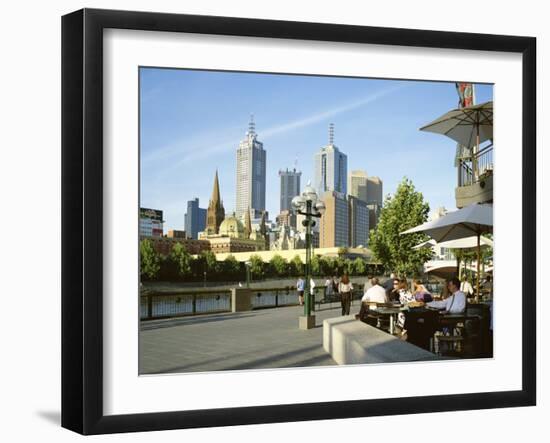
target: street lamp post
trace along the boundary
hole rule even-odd
[[[318,196],[313,187],[308,183],[302,194],[293,198],[292,202],[292,206],[297,213],[305,216],[303,224],[306,229],[306,252],[305,275],[305,291],[304,316],[299,318],[299,325],[300,329],[310,329],[315,327],[315,316],[311,314],[313,302],[311,291],[311,270],[312,248],[312,229],[316,223],[314,218],[320,218],[326,209],[324,202],[318,200]]]

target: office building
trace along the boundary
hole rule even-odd
[[[244,140],[240,142],[237,152],[236,159],[237,163],[236,170],[236,217],[242,220],[250,207],[251,215],[253,219],[260,218],[263,211],[265,211],[266,185],[266,152],[263,147],[263,143],[258,141],[253,119],[252,117]]]
[[[348,194],[357,198],[367,203],[367,172],[363,170],[352,170],[348,177]]]
[[[380,217],[381,211],[382,206],[377,203],[368,203],[367,206],[369,210],[369,229],[374,229],[377,225]]]
[[[295,170],[297,169],[289,170],[288,168],[285,170],[279,170],[280,184],[280,212],[287,211],[291,210],[291,202],[294,197],[300,194],[300,184],[301,172]]]
[[[356,197],[350,195],[348,196],[349,210],[349,247],[367,247],[369,238],[369,209],[366,202]]]
[[[323,193],[321,198],[326,206],[325,214],[320,218],[319,237],[319,242],[320,248],[335,247],[349,247],[349,204],[346,195],[333,191]]]
[[[199,207],[199,200],[200,199],[196,198],[187,202],[187,211],[185,215],[185,227],[186,237],[190,239],[198,239],[198,233],[202,231],[206,228],[207,210]]]
[[[378,177],[374,176],[368,176],[367,179],[367,196],[366,200],[368,204],[376,203],[381,207],[383,203],[383,184],[382,180]]]
[[[163,211],[155,209],[145,208],[140,208],[140,217],[139,230],[140,236],[145,237],[163,237]]]
[[[314,155],[314,186],[317,190],[318,194],[322,196],[325,192],[332,191],[347,194],[347,156],[340,151],[338,147],[334,145],[334,127],[331,123],[329,130],[329,143]]]

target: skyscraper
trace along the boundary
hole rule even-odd
[[[361,246],[365,247],[368,245],[369,235],[369,209],[366,202],[349,194],[348,198],[349,208],[349,247],[356,247]]]
[[[225,217],[225,212],[222,201],[220,195],[218,175],[217,169],[216,171],[212,194],[209,204],[207,212],[207,220],[206,233],[210,235],[219,233],[218,232],[221,224]]]
[[[373,204],[375,203],[382,207],[383,201],[383,184],[382,180],[378,177],[374,176],[367,177],[367,196],[366,200],[368,204]]]
[[[300,182],[301,172],[295,170],[297,169],[289,170],[288,168],[285,170],[279,170],[280,182],[280,212],[292,210],[291,205],[292,198],[300,194]]]
[[[343,194],[347,194],[347,156],[338,149],[334,144],[334,125],[330,123],[329,130],[329,143],[316,153],[314,158],[315,166],[315,178],[314,187],[316,187],[320,196],[325,192],[330,191],[335,191]]]
[[[367,203],[367,187],[368,179],[367,172],[363,170],[354,170],[349,174],[348,181],[348,191],[349,195],[353,196]]]
[[[326,211],[320,219],[320,226],[319,230],[320,236],[320,248],[333,247],[349,247],[349,227],[350,229],[349,216],[350,213],[347,200],[345,195],[341,193],[331,191],[323,193],[320,199],[326,204]]]
[[[266,152],[263,147],[263,143],[257,140],[254,121],[251,115],[248,132],[246,134],[245,139],[241,141],[237,150],[236,187],[236,216],[242,219],[250,207],[252,219],[260,218],[265,210],[266,188]]]
[[[185,215],[185,228],[186,238],[191,239],[198,239],[198,233],[204,230],[206,226],[207,210],[199,207],[199,200],[200,199],[196,198],[187,202],[187,212]]]

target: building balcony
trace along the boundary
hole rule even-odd
[[[471,157],[460,159],[458,167],[458,185],[455,190],[455,198],[457,208],[462,208],[474,203],[489,203],[493,202],[493,146],[492,142]]]

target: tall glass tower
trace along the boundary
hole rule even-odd
[[[347,194],[347,156],[338,149],[334,144],[334,125],[330,123],[329,130],[329,143],[316,153],[314,158],[315,166],[315,180],[314,185],[317,189],[319,195],[323,195],[326,191],[335,191],[343,194]]]
[[[249,209],[253,219],[261,218],[262,214],[265,210],[266,188],[266,152],[263,147],[263,143],[258,140],[252,115],[249,125],[249,129],[245,136],[245,139],[241,141],[237,150],[236,187],[236,217],[243,218]]]

